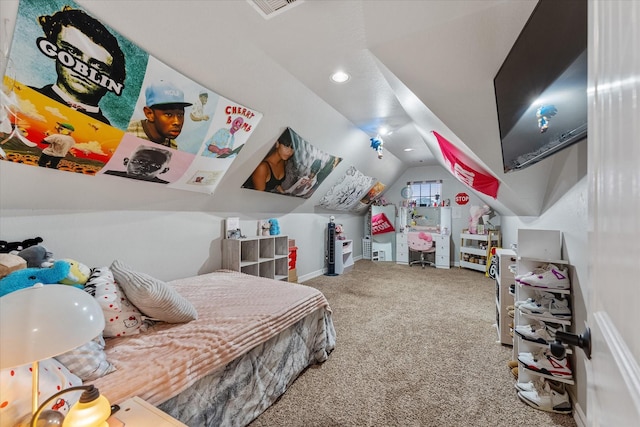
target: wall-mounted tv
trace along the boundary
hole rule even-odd
[[[505,173],[523,169],[585,138],[587,134],[587,0],[540,0],[528,20],[494,79],[495,95],[496,99],[504,169]]]

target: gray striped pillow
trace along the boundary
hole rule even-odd
[[[120,285],[126,296],[142,313],[151,318],[169,323],[182,323],[197,319],[197,313],[194,306],[169,285],[144,273],[136,272],[119,260],[115,260],[110,267],[116,281]]]

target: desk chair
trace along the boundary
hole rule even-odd
[[[436,249],[433,244],[432,237],[429,233],[419,232],[409,232],[407,241],[411,260],[411,253],[420,253],[420,260],[410,261],[409,265],[420,264],[423,268],[427,265],[435,267],[435,253]]]

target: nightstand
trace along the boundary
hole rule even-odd
[[[140,398],[136,396],[127,400],[120,404],[120,410],[115,413],[111,418],[115,418],[123,423],[125,427],[187,427],[187,426]],[[113,425],[118,425],[118,423],[113,423]]]

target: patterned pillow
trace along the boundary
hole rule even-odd
[[[105,343],[102,333],[93,340],[75,349],[55,357],[55,358],[74,374],[84,381],[89,381],[97,379],[116,370],[116,369],[107,359],[104,350]]]
[[[182,323],[197,319],[197,313],[194,306],[169,285],[144,273],[136,272],[119,260],[115,260],[110,267],[116,281],[122,288],[128,299],[146,315],[154,319],[170,323]]]
[[[31,411],[32,382],[31,365],[27,364],[17,367],[0,370],[0,427],[13,427],[24,417],[30,415]],[[39,399],[40,404],[58,391],[74,386],[82,385],[82,380],[72,373],[56,359],[50,358],[39,362],[39,388],[40,392]],[[82,391],[66,393],[48,405],[48,409],[57,409],[65,415],[72,405],[78,401]]]
[[[107,267],[103,267],[94,269],[85,285],[85,291],[93,295],[101,306],[105,319],[105,328],[103,334],[105,338],[138,334],[143,324],[142,313],[129,301],[119,285],[115,281],[112,271]]]

